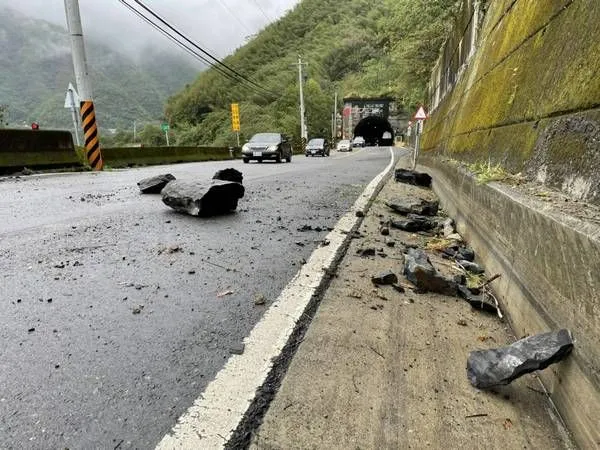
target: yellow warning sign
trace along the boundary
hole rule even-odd
[[[240,121],[239,108],[239,104],[235,103],[231,104],[231,105],[232,127],[233,131],[240,131]]]

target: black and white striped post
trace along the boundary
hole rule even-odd
[[[95,113],[90,78],[88,72],[80,13],[79,8],[78,0],[65,0],[65,8],[67,19],[67,24],[71,40],[73,64],[75,73],[77,87],[81,101],[80,107],[87,159],[92,169],[97,171],[102,170],[103,164]]]

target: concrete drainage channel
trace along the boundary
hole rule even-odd
[[[203,393],[180,419],[170,434],[166,435],[158,445],[156,449],[195,448],[244,448],[249,445],[252,431],[260,420],[273,397],[291,359],[318,306],[320,296],[327,287],[331,276],[357,230],[366,211],[390,175],[395,163],[394,149],[390,149],[390,163],[378,176],[374,178],[357,200],[350,212],[343,216],[325,240],[328,244],[315,250],[308,261],[282,292],[279,297],[244,341],[245,347],[243,354],[232,356]]]
[[[582,448],[598,448],[600,444],[600,431],[597,426],[597,419],[600,415],[600,369],[597,363],[600,359],[599,333],[600,317],[596,314],[600,292],[600,212],[595,213],[591,204],[578,209],[571,199],[557,195],[555,199],[544,201],[524,189],[495,183],[482,185],[463,169],[437,158],[424,158],[422,169],[433,175],[433,187],[444,208],[456,221],[456,227],[476,251],[479,259],[491,272],[503,275],[494,282],[494,292],[506,314],[508,322],[517,336],[529,336],[562,329],[574,330],[576,343],[570,356],[563,362],[538,373],[540,380],[577,444]],[[570,334],[565,331],[560,337],[557,332],[550,340],[561,348],[560,342],[572,347]],[[544,198],[550,196],[544,190]],[[586,212],[578,216],[578,210]]]

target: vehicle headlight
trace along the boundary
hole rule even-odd
[[[249,151],[250,149],[248,145],[249,144],[244,144],[242,147],[242,151],[245,152]]]
[[[277,145],[272,145],[267,148],[267,151],[277,151],[278,147]]]

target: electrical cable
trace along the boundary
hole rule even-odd
[[[252,81],[239,77],[225,70],[221,67],[212,62],[181,41],[175,36],[154,22],[140,11],[135,8],[123,0],[119,0],[122,4],[132,11],[136,15],[156,29],[162,34],[170,39],[180,47],[193,56],[209,66],[219,73],[232,81],[239,83],[245,88],[249,89],[258,94],[265,96],[264,91],[268,92],[264,88],[258,89]],[[269,93],[269,96],[276,97],[274,93]],[[195,43],[194,46],[198,47]]]
[[[267,93],[275,98],[279,98],[280,94],[270,91],[226,64],[202,48],[182,33],[176,28],[147,6],[141,0],[134,0],[136,3],[159,21],[199,51],[217,64],[230,72],[236,76],[255,86],[257,88],[266,93]]]

